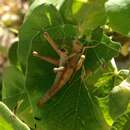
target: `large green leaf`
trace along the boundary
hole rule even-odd
[[[55,7],[50,4],[45,4],[44,2],[40,3],[37,2],[35,6],[33,3],[28,12],[28,15],[27,15],[23,24],[20,31],[20,39],[19,43],[18,56],[20,63],[22,63],[24,66],[26,63],[26,62],[28,55],[29,47],[31,46],[31,42],[33,38],[34,37],[40,32],[46,28],[52,26],[59,25],[63,24],[62,18],[61,18],[59,13],[58,12]]]
[[[114,31],[117,31],[126,35],[130,35],[130,25],[129,27],[130,23],[130,0],[108,0],[108,2],[106,2],[106,10],[107,12],[110,25]]]
[[[53,83],[55,76],[53,69],[54,66],[48,63],[37,58],[32,56],[31,52],[35,50],[39,52],[42,55],[47,56],[45,55],[51,56],[55,58],[58,58],[56,54],[44,38],[43,39],[42,33],[39,33],[32,41],[32,47],[30,53],[30,55],[28,60],[26,76],[26,82],[25,86],[28,93],[31,108],[33,113],[34,119],[34,124],[36,124],[37,129],[41,129],[50,130],[54,129],[59,130],[84,130],[88,129],[95,130],[108,130],[109,128],[105,122],[101,113],[97,105],[94,101],[89,92],[85,83],[80,79],[80,75],[79,73],[75,76],[71,82],[65,85],[61,91],[54,96],[51,100],[47,102],[43,108],[38,108],[37,105],[38,100],[42,97],[51,86]],[[56,42],[60,48],[61,47],[65,45],[64,44],[68,46],[71,46],[72,40],[76,38],[75,37],[77,33],[75,27],[71,25],[66,25],[62,26],[59,26],[51,28],[46,30]]]
[[[91,33],[92,30],[99,26],[104,24],[105,22],[105,17],[106,19],[104,4],[106,0],[65,0],[63,4],[60,9],[61,13],[66,21],[69,22],[70,22],[77,25],[81,33]]]

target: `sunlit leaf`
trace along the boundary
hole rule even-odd
[[[61,13],[64,17],[65,20],[72,23],[77,24],[80,31],[80,32],[89,34],[90,32],[91,31],[97,27],[104,24],[105,22],[105,17],[106,19],[104,4],[106,0],[66,0],[61,7],[60,12],[61,10]]]
[[[110,25],[111,26],[113,30],[120,32],[123,34],[128,35],[130,35],[130,25],[129,27],[130,23],[130,0],[108,0],[105,5],[105,6],[107,12]]]
[[[125,81],[122,81],[119,85],[114,87],[111,92],[109,98],[109,105],[110,113],[113,119],[115,119],[127,110],[128,104],[130,100],[130,85],[128,81],[127,80],[123,80]]]
[[[125,113],[117,118],[113,124],[111,130],[129,130],[130,128],[130,113],[128,112]]]
[[[4,103],[0,102],[0,130],[19,130],[17,129],[22,130],[30,130],[30,128],[17,117],[16,116],[12,111],[11,113],[11,111]]]

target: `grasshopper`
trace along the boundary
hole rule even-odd
[[[47,40],[50,45],[59,56],[60,58],[60,60],[57,60],[48,56],[49,57],[43,56],[42,56],[38,53],[39,52],[33,51],[33,56],[38,57],[43,60],[55,65],[59,67],[56,68],[56,67],[53,69],[56,74],[56,77],[52,86],[38,102],[37,104],[40,108],[41,107],[57,93],[71,78],[73,74],[79,70],[80,70],[85,59],[85,55],[83,54],[86,48],[92,48],[92,46],[88,47],[82,47],[79,40],[74,40],[72,44],[72,51],[70,55],[66,55],[68,54],[64,51],[59,49],[56,43],[55,42],[47,32],[44,32],[43,37]]]

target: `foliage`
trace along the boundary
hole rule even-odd
[[[123,34],[121,35],[129,36],[129,32],[130,30],[128,26],[129,20],[129,0],[121,0],[117,1],[111,0],[57,0],[36,0],[34,1],[30,0],[31,4],[19,33],[19,42],[14,43],[10,49],[9,53],[9,57],[11,65],[7,68],[5,70],[3,77],[2,100],[12,111],[15,111],[16,115],[30,127],[30,129],[41,130],[128,130],[130,127],[129,123],[130,119],[129,113],[130,109],[129,105],[130,97],[130,85],[129,70],[118,70],[115,63],[114,57],[118,56],[121,47],[120,43],[113,41],[108,35],[111,30]],[[47,32],[56,43],[60,49],[64,49],[71,53],[72,49],[72,44],[74,40],[78,39],[83,47],[84,46],[93,47],[86,50],[85,57],[86,57],[81,69],[75,73],[69,81],[63,86],[61,90],[48,101],[41,108],[37,106],[38,100],[49,90],[52,85],[56,75],[52,70],[55,66],[32,55],[32,51],[37,51],[40,55],[53,57],[58,59],[59,58],[55,51],[51,47],[43,36],[43,32]],[[117,6],[118,2],[123,3],[121,6]],[[123,19],[127,19],[122,22]],[[108,29],[105,29],[107,25]],[[2,117],[3,122],[5,121]],[[17,130],[17,128],[13,128]]]
[[[17,118],[14,114],[14,113],[11,112],[6,105],[1,102],[0,103],[0,111],[1,109],[0,114],[0,129],[3,130],[5,129],[10,130],[20,129],[25,130],[29,130],[29,127]]]

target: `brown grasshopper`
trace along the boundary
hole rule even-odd
[[[75,40],[72,45],[72,53],[68,56],[66,52],[61,50],[57,47],[57,45],[50,36],[47,32],[44,33],[44,37],[55,51],[59,56],[60,58],[60,60],[57,60],[50,57],[47,57],[39,55],[38,52],[34,51],[33,54],[33,56],[38,57],[41,59],[53,64],[60,67],[56,68],[54,68],[54,72],[56,72],[56,77],[52,86],[46,93],[38,102],[37,104],[40,108],[41,107],[63,87],[71,78],[74,73],[74,72],[78,71],[81,67],[85,59],[85,55],[83,55],[84,52],[86,48],[92,48],[92,46],[88,47],[83,47],[78,40]]]

